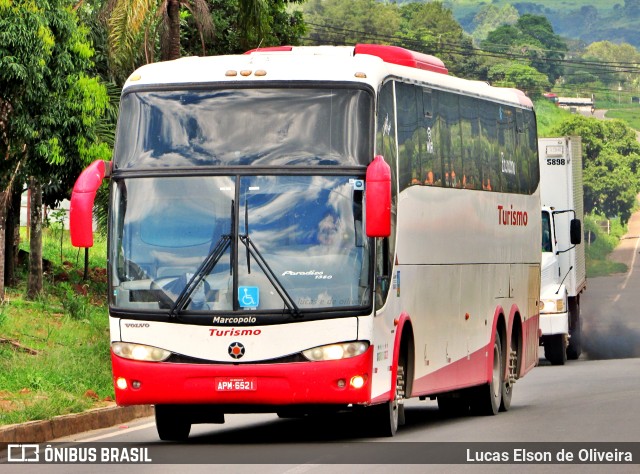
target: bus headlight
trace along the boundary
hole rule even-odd
[[[565,306],[565,302],[564,298],[559,298],[555,299],[542,299],[543,306],[542,313],[562,313],[566,312]]]
[[[354,341],[354,342],[335,344],[321,346],[306,350],[302,352],[303,356],[309,360],[312,361],[339,360],[354,357],[363,354],[369,348],[369,343],[362,341]]]
[[[111,346],[112,350],[117,356],[132,360],[158,362],[166,360],[171,354],[171,352],[166,350],[146,345],[121,342],[113,342]]]

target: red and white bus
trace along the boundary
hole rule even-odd
[[[541,231],[536,126],[531,100],[518,91],[452,77],[439,59],[397,47],[362,44],[351,47],[283,47],[255,50],[243,55],[187,58],[144,66],[131,75],[123,88],[113,162],[94,162],[77,180],[71,203],[72,240],[77,247],[92,246],[91,213],[95,192],[106,175],[110,178],[109,269],[109,311],[113,375],[118,405],[154,404],[160,439],[186,439],[193,423],[222,423],[229,413],[273,412],[285,417],[323,411],[359,410],[377,435],[393,435],[404,420],[404,400],[413,397],[437,399],[441,409],[495,414],[510,407],[513,384],[537,363]]]

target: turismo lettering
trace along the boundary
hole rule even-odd
[[[210,336],[220,336],[218,337],[227,336],[249,336],[256,335],[256,336],[261,334],[261,329],[238,329],[234,328],[228,329],[218,329],[212,328],[208,330],[210,331]]]
[[[526,211],[521,211],[513,210],[513,205],[510,206],[510,209],[506,209],[501,205],[497,205],[498,213],[498,224],[506,226],[527,226],[528,222],[528,215]]]

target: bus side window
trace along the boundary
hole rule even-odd
[[[376,239],[376,270],[375,293],[375,303],[376,309],[380,309],[384,304],[387,297],[390,285],[390,275],[391,271],[389,253],[389,238],[383,238],[379,239]]]

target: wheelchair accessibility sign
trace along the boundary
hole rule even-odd
[[[251,286],[240,286],[238,289],[238,300],[240,308],[251,308],[256,309],[259,305],[259,288]]]

